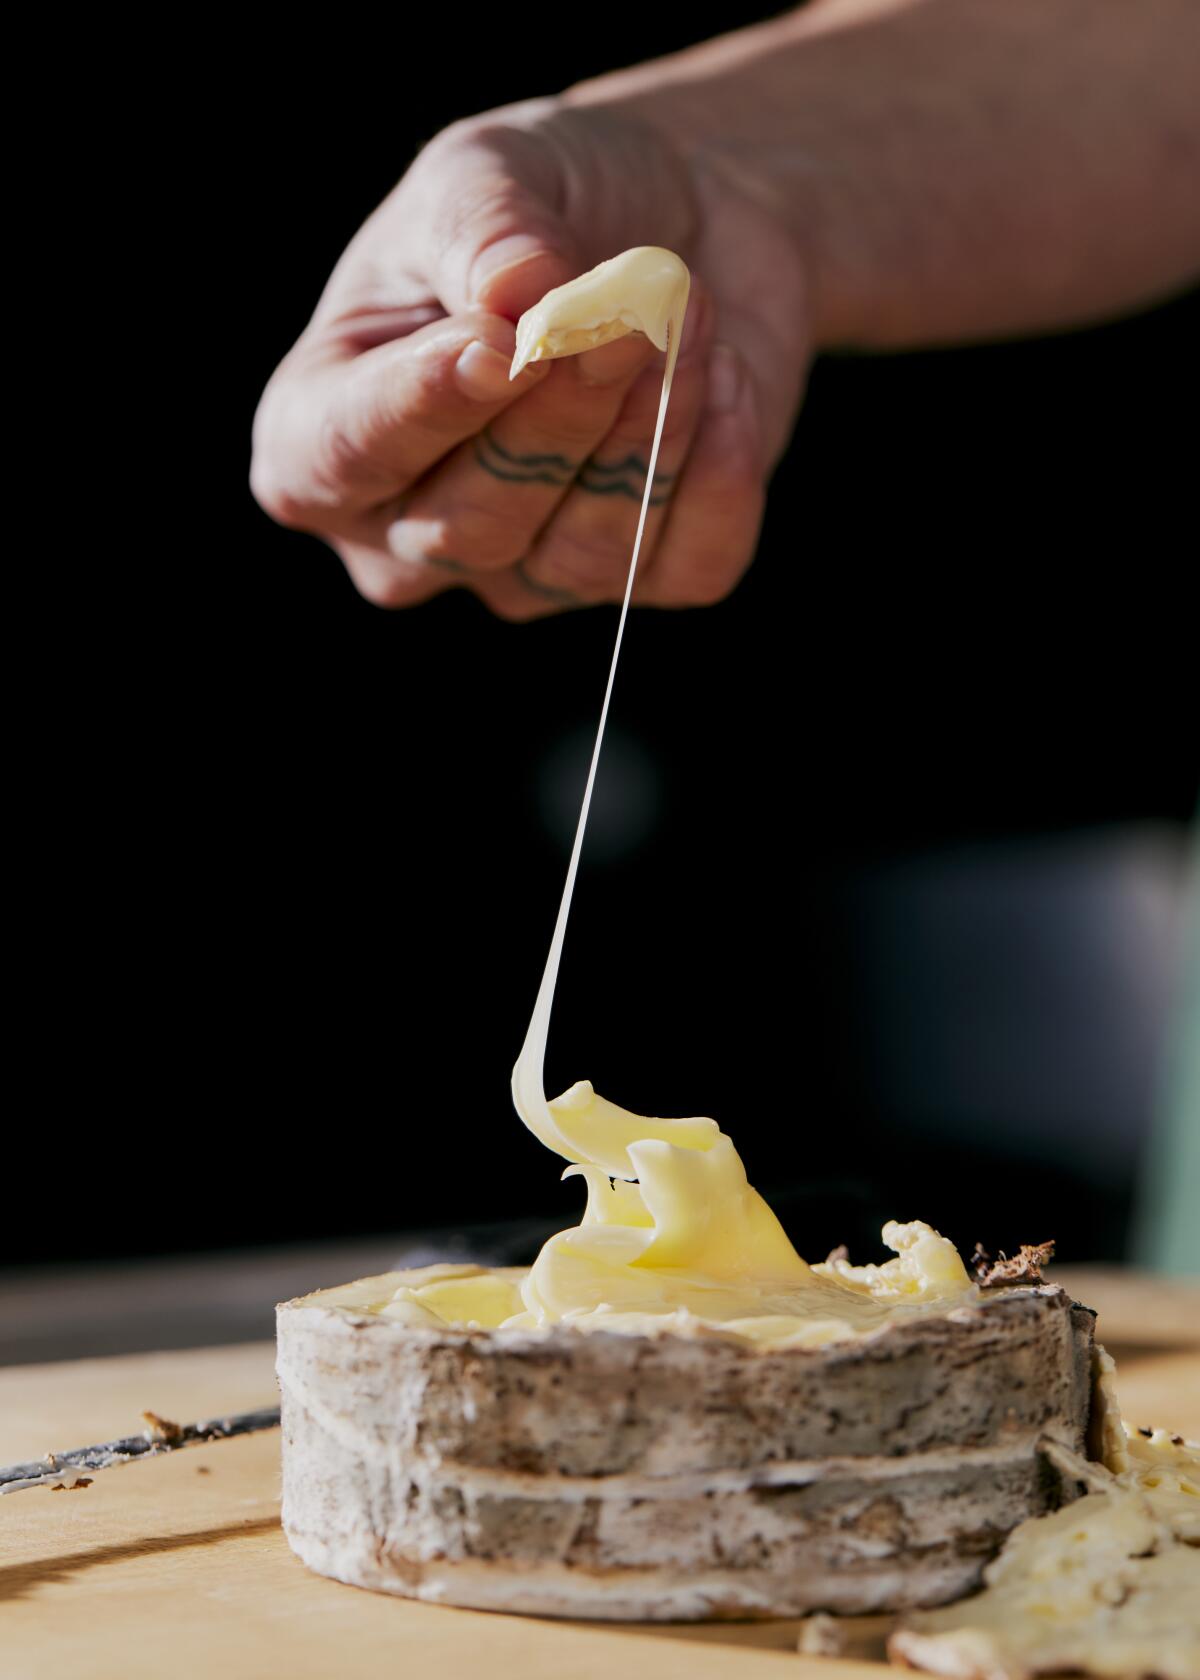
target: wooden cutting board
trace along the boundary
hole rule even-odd
[[[98,1474],[90,1488],[69,1492],[29,1491],[0,1499],[0,1672],[5,1680],[316,1680],[471,1680],[483,1670],[487,1680],[743,1680],[775,1674],[795,1680],[883,1680],[880,1664],[799,1657],[796,1622],[657,1628],[543,1621],[423,1605],[349,1588],[312,1575],[291,1555],[278,1524],[278,1433],[270,1432]],[[134,1432],[144,1409],[179,1420],[270,1404],[275,1396],[272,1346],[250,1346],[27,1367],[0,1373],[0,1463]],[[1200,1438],[1200,1352],[1165,1351],[1123,1362],[1121,1389],[1131,1421],[1161,1423]]]

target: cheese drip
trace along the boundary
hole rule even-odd
[[[880,1267],[853,1268],[843,1263],[811,1267],[799,1256],[763,1198],[751,1186],[732,1142],[711,1119],[649,1119],[605,1100],[584,1080],[549,1103],[544,1093],[544,1055],[561,954],[643,535],[688,298],[689,270],[673,252],[639,246],[550,292],[518,322],[513,377],[530,361],[574,354],[638,330],[667,354],[647,475],[595,744],[550,951],[512,1086],[515,1109],[535,1136],[570,1163],[563,1177],[582,1176],[588,1189],[582,1224],[550,1238],[519,1290],[524,1310],[500,1321],[502,1327],[534,1327],[557,1322],[634,1331],[713,1325],[760,1340],[818,1343],[878,1328],[892,1309],[944,1301],[974,1289],[953,1246],[923,1225],[889,1226],[884,1233],[898,1258]],[[423,1311],[433,1302],[403,1302]]]

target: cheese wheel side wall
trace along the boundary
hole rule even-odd
[[[354,1584],[461,1605],[551,1615],[648,1620],[797,1615],[817,1608],[854,1613],[942,1603],[970,1589],[1013,1526],[1060,1503],[1064,1489],[1036,1448],[1044,1434],[1082,1451],[1090,1408],[1092,1316],[1054,1286],[998,1292],[941,1316],[915,1315],[867,1338],[814,1350],[759,1349],[725,1336],[630,1336],[567,1329],[503,1334],[412,1329],[372,1315],[349,1315],[309,1297],[279,1308],[279,1373],[283,1410],[284,1526],[293,1549],[314,1570]]]

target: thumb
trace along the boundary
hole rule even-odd
[[[440,207],[429,221],[431,232],[427,277],[442,305],[453,313],[476,306],[514,321],[551,289],[581,272],[575,244],[553,206],[551,173],[553,162],[532,134],[512,132],[484,140],[476,137],[445,148],[426,186]]]
[[[481,246],[468,271],[471,300],[480,307],[515,322],[550,290],[573,278],[580,270],[559,247],[531,232],[502,233],[492,242]]]

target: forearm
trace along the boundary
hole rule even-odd
[[[1172,291],[1200,272],[1200,4],[1195,0],[830,0],[666,60],[571,90],[567,103],[617,103],[665,131],[690,159],[699,182],[715,174],[768,205],[793,228],[811,276],[813,324],[818,344],[899,347],[1053,328],[1116,313]]]

